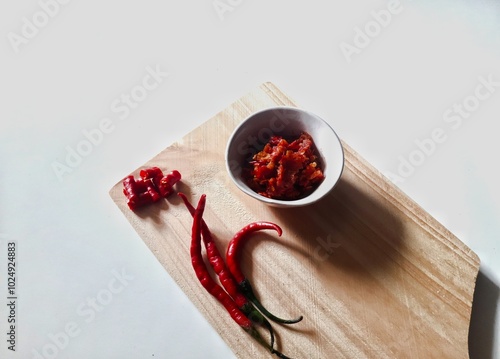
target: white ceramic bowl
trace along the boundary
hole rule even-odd
[[[282,207],[295,207],[307,205],[316,202],[330,192],[334,187],[342,174],[344,163],[344,155],[342,146],[338,136],[328,123],[313,113],[293,107],[273,107],[258,112],[251,115],[238,125],[230,137],[226,149],[226,167],[231,178],[237,187],[248,195],[271,206]],[[308,196],[295,200],[280,200],[268,198],[257,193],[250,188],[242,177],[242,169],[254,153],[260,151],[268,141],[271,135],[278,135],[286,137],[298,137],[303,132],[310,133],[318,153],[325,178],[319,186]]]

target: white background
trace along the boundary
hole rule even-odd
[[[265,81],[272,81],[301,106],[326,118],[342,138],[378,169],[393,177],[398,186],[478,254],[482,260],[473,314],[470,343],[472,359],[500,359],[498,313],[500,270],[498,241],[500,236],[499,132],[500,94],[500,2],[491,0],[377,1],[253,1],[221,0],[227,11],[216,11],[213,0],[179,1],[77,1],[22,1],[3,1],[0,5],[0,282],[0,358],[231,358],[235,357],[155,259],[108,196],[108,190],[123,177],[201,123]],[[17,241],[18,280],[17,341],[15,354],[7,350],[6,257],[8,241]],[[75,165],[58,177],[53,167],[56,162],[66,165],[67,154],[84,140],[84,132],[97,128],[104,117],[111,121],[108,133]],[[168,73],[129,113],[112,111],[112,104],[141,84],[149,69]],[[448,123],[444,117],[458,105],[471,109]],[[481,80],[494,82],[489,92],[473,98]],[[436,129],[441,129],[440,143],[426,141]],[[428,144],[426,156],[419,155],[418,141]],[[92,307],[92,298],[99,298],[102,305]],[[412,160],[412,170],[401,163]],[[357,30],[371,34],[366,39]]]

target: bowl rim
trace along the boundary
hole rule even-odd
[[[233,130],[226,143],[225,156],[225,162],[226,170],[234,184],[243,192],[253,198],[271,206],[280,207],[297,207],[311,204],[316,202],[328,194],[337,184],[343,173],[345,164],[345,153],[341,139],[331,125],[316,113],[294,106],[279,105],[281,106],[272,106],[253,112],[243,119]],[[310,194],[305,197],[294,200],[282,200],[265,197],[259,194],[247,187],[241,185],[239,179],[237,179],[229,163],[229,151],[234,139],[245,125],[253,118],[266,112],[281,110],[290,110],[299,112],[320,121],[324,126],[330,130],[338,142],[340,149],[339,157],[341,160],[340,170],[335,173],[336,177],[329,188],[326,188],[322,191],[317,192],[322,186],[323,182]],[[319,153],[324,158],[325,154]]]

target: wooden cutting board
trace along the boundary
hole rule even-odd
[[[280,209],[268,207],[247,197],[232,184],[225,170],[224,153],[227,140],[237,124],[250,114],[261,109],[278,105],[296,106],[294,102],[271,83],[265,83],[249,94],[241,98],[140,167],[158,166],[165,171],[176,169],[182,173],[183,179],[176,188],[186,194],[195,205],[202,193],[207,194],[206,220],[223,254],[229,240],[235,232],[251,221],[266,220],[278,223],[284,230],[283,237],[278,237],[272,232],[253,236],[245,245],[242,260],[243,270],[252,282],[261,301],[273,314],[288,318],[304,315],[303,322],[288,326],[274,324],[278,339],[278,348],[293,359],[317,359],[347,358],[358,359],[396,358],[401,359],[455,359],[468,358],[468,333],[475,282],[479,268],[478,256],[369,164],[344,142],[345,156],[345,170],[337,187],[323,200],[311,206],[297,209]],[[159,261],[239,358],[273,358],[234,323],[215,299],[205,292],[195,277],[190,261],[189,248],[192,219],[178,197],[174,196],[134,213],[128,209],[120,180],[110,191],[111,197]],[[131,174],[138,176],[139,168]]]

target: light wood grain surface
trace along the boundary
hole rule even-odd
[[[278,337],[278,348],[292,358],[317,359],[347,358],[364,359],[392,358],[403,359],[455,359],[468,358],[468,333],[473,294],[480,263],[477,255],[384,177],[345,143],[345,170],[337,187],[324,199],[311,206],[297,209],[280,209],[268,207],[247,197],[232,184],[225,170],[224,153],[227,140],[235,126],[252,112],[277,105],[298,106],[272,83],[266,83],[244,96],[140,167],[157,166],[166,171],[178,169],[184,177],[177,187],[196,203],[202,193],[207,194],[206,222],[211,229],[222,253],[233,234],[247,223],[257,220],[267,220],[277,222],[285,230],[281,238],[271,232],[252,237],[245,246],[242,261],[244,271],[253,283],[260,299],[269,310],[282,317],[305,316],[303,321],[292,326],[273,325]],[[120,180],[110,191],[111,197],[156,257],[232,350],[238,358],[259,358],[272,357],[234,323],[215,299],[205,292],[195,277],[190,261],[189,248],[192,219],[176,195],[134,213],[128,209]],[[138,176],[139,168],[131,174]]]

